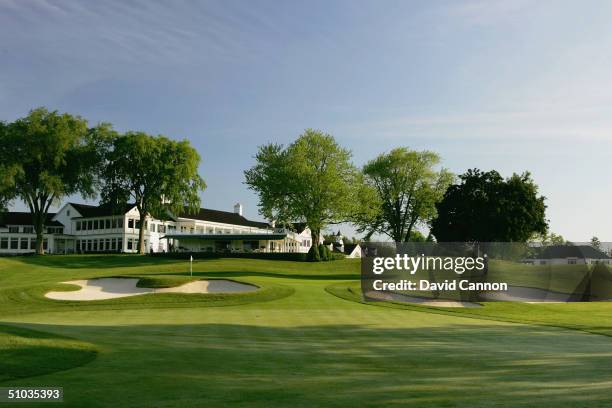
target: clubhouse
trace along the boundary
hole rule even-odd
[[[311,245],[311,236],[309,228],[302,224],[294,224],[292,229],[275,228],[269,223],[249,220],[242,215],[242,205],[236,204],[233,212],[220,211],[202,208],[194,213],[185,212],[165,220],[160,220],[147,216],[145,223],[144,245],[147,253],[176,251],[195,252],[288,252],[307,253]],[[45,222],[43,246],[46,252],[58,254],[101,252],[114,252],[137,253],[140,222],[140,215],[135,205],[131,204],[119,210],[112,210],[108,207],[71,203],[67,203],[56,213],[50,214]],[[0,254],[24,254],[34,252],[37,244],[31,214],[26,212],[6,212],[0,217]]]

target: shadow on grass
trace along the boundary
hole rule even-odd
[[[138,406],[226,406],[232,404],[254,406],[345,406],[472,407],[487,406],[540,407],[584,407],[609,406],[612,400],[609,388],[612,381],[612,342],[605,338],[575,332],[514,325],[456,325],[403,328],[376,328],[364,325],[331,325],[284,327],[224,324],[197,325],[79,326],[27,325],[38,330],[49,330],[103,344],[108,353],[72,375],[62,375],[61,380],[69,406],[85,406],[95,399],[100,405],[129,406],[130,401],[138,401]]]
[[[0,325],[0,383],[20,378],[31,377],[74,368],[89,363],[95,358],[97,353],[92,345],[72,339],[39,331],[4,325]]]
[[[242,271],[238,270],[232,271],[198,271],[194,270],[193,275],[200,277],[232,278],[249,277],[262,277],[279,278],[303,280],[359,280],[359,275],[348,273],[323,273],[315,271],[311,273],[293,273],[273,272],[251,271]],[[167,272],[164,274],[177,274]]]
[[[37,255],[17,257],[14,258],[26,264],[54,268],[71,269],[92,268],[96,269],[102,267],[107,268],[130,267],[134,267],[154,265],[161,265],[169,263],[176,262],[176,260],[172,260],[160,258],[155,258],[133,254],[103,254],[99,255],[51,255],[35,256]]]

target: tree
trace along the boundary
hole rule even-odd
[[[416,226],[429,222],[436,213],[435,204],[440,201],[449,184],[453,181],[453,175],[445,169],[435,170],[440,161],[438,154],[428,151],[413,151],[406,148],[396,148],[367,163],[363,168],[363,186],[359,195],[361,205],[360,211],[356,212],[354,220],[359,232],[365,232],[368,238],[376,233],[387,235],[396,242],[406,242],[412,240]]]
[[[598,237],[594,236],[593,236],[590,241],[591,246],[596,249],[599,250],[601,250],[601,242]]]
[[[103,171],[104,181],[102,192],[102,201],[111,206],[125,205],[133,199],[140,215],[138,251],[141,255],[145,253],[144,239],[145,223],[148,214],[158,218],[166,218],[169,213],[180,213],[186,209],[195,210],[200,206],[199,192],[205,188],[205,183],[198,173],[200,157],[196,150],[192,148],[188,141],[174,141],[162,136],[152,136],[142,132],[128,132],[123,135],[117,136],[111,141]]]
[[[255,157],[257,163],[245,172],[245,183],[259,195],[259,208],[262,215],[280,225],[286,225],[291,222],[305,222],[311,230],[312,245],[316,247],[319,243],[320,231],[328,224],[347,220],[353,206],[353,188],[356,171],[350,161],[351,157],[350,151],[339,146],[333,136],[315,130],[307,129],[298,139],[285,148],[281,145],[271,144],[261,146]],[[312,253],[319,252],[313,249]]]
[[[21,171],[19,164],[15,161],[14,152],[10,150],[13,145],[8,138],[8,125],[3,122],[0,122],[0,213],[6,211],[7,204],[16,197],[15,180],[17,176]]]
[[[530,239],[530,241],[534,242],[538,242],[544,245],[565,245],[566,242],[562,235],[551,232],[549,233],[534,233]]]
[[[107,125],[89,129],[86,119],[65,113],[61,114],[56,111],[49,111],[43,107],[30,111],[28,116],[19,119],[5,127],[2,143],[2,148],[6,153],[0,153],[5,158],[10,151],[9,161],[2,163],[3,178],[13,177],[13,181],[5,191],[11,192],[8,198],[20,198],[26,203],[32,215],[36,239],[36,254],[44,254],[43,241],[44,228],[50,206],[65,196],[79,193],[86,198],[95,196],[97,183],[97,168],[101,156],[94,139]]]
[[[538,195],[538,188],[527,171],[521,175],[514,174],[509,178],[505,179],[496,171],[483,172],[474,168],[459,176],[460,182],[449,187],[442,200],[436,205],[438,216],[432,221],[431,230],[438,242],[525,242],[535,233],[546,234],[548,226],[545,216],[545,197]]]

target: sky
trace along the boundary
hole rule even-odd
[[[596,234],[602,241],[612,241],[611,190],[606,183],[612,173],[612,1],[397,1],[333,0],[317,1],[245,0],[156,2],[148,0],[98,1],[0,0],[0,120],[11,121],[40,106],[84,116],[90,123],[111,122],[118,131],[137,130],[189,140],[202,156],[201,173],[209,186],[202,194],[203,207],[231,211],[234,203],[242,202],[247,217],[258,219],[256,195],[244,185],[243,171],[253,165],[258,146],[271,142],[288,144],[309,127],[333,134],[339,143],[351,150],[357,166],[397,146],[439,152],[443,166],[458,174],[470,168],[495,169],[505,176],[529,170],[547,201],[551,230],[573,241],[586,241]]]

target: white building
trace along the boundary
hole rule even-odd
[[[147,252],[188,251],[197,252],[288,252],[307,253],[311,243],[310,230],[304,226],[296,224],[296,230],[274,229],[267,223],[248,220],[242,214],[242,206],[236,203],[233,213],[203,208],[192,214],[185,212],[166,220],[159,220],[148,216],[145,221],[144,243]],[[113,252],[137,252],[138,246],[140,215],[135,205],[128,205],[118,211],[113,211],[109,207],[70,203],[66,203],[56,214],[49,214],[45,229],[45,250],[50,253]],[[35,236],[31,215],[27,213],[8,212],[0,220],[0,254],[14,254],[31,253],[35,251]]]
[[[591,265],[602,263],[607,264],[612,264],[612,258],[605,253],[589,245],[571,245],[555,245],[538,248],[536,248],[536,253],[530,257],[523,260],[523,263],[538,265],[578,265],[582,264]]]

